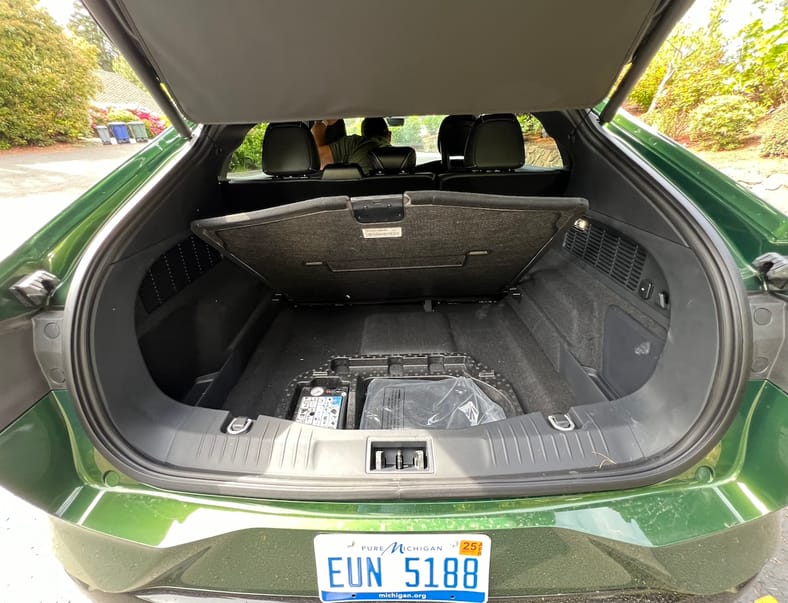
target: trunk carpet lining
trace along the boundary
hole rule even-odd
[[[243,374],[229,395],[224,407],[236,416],[275,415],[278,400],[295,377],[324,363],[334,356],[457,352],[467,354],[504,376],[514,388],[524,412],[561,413],[575,403],[569,386],[557,373],[523,322],[507,303],[493,304],[453,304],[437,306],[434,312],[426,312],[418,305],[286,308],[276,317],[252,356]]]

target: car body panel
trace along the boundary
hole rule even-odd
[[[788,394],[766,382],[750,382],[736,421],[718,446],[696,468],[659,485],[632,490],[571,496],[502,500],[340,503],[271,501],[195,495],[157,490],[122,476],[101,457],[82,428],[67,391],[50,393],[0,436],[0,482],[52,515],[58,553],[67,570],[80,580],[104,591],[123,591],[163,587],[259,594],[316,596],[316,586],[312,552],[312,537],[321,532],[485,532],[493,539],[491,597],[623,589],[668,589],[701,594],[730,588],[752,576],[773,552],[780,510],[788,501]],[[735,545],[738,563],[732,565],[719,551]]]
[[[788,504],[788,394],[767,381],[749,381],[736,419],[720,443],[693,469],[660,484],[631,490],[564,496],[498,500],[338,503],[273,501],[199,495],[155,489],[122,475],[98,452],[80,422],[70,394],[65,390],[50,392],[0,434],[0,484],[52,515],[57,551],[68,572],[92,587],[110,591],[164,588],[315,597],[316,589],[311,540],[319,532],[434,532],[479,531],[491,535],[493,545],[491,597],[607,590],[675,590],[705,594],[736,586],[756,573],[773,551],[781,508]],[[785,218],[676,144],[622,115],[606,130],[646,160],[711,218],[733,253],[745,283],[753,291],[761,286],[749,263],[757,252],[786,250]],[[127,199],[163,169],[188,142],[170,130],[70,206],[0,266],[0,278],[6,289],[22,275],[44,267],[63,279],[49,306],[62,307],[77,263],[91,238]],[[7,321],[31,312],[8,293],[0,295],[0,316]],[[733,565],[720,551],[736,549],[737,562]]]
[[[642,157],[653,168],[657,170],[693,202],[715,226],[726,242],[740,270],[746,287],[751,291],[760,290],[762,286],[751,263],[757,257],[769,251],[788,255],[788,217],[777,209],[712,167],[695,154],[630,115],[620,111],[616,118],[606,126],[608,130]]]

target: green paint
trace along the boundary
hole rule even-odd
[[[727,587],[754,574],[772,552],[777,513],[788,501],[788,394],[767,382],[750,382],[736,420],[720,444],[692,470],[661,484],[627,491],[518,499],[404,502],[302,502],[246,499],[170,492],[147,487],[115,471],[92,446],[76,416],[69,393],[51,393],[0,435],[0,482],[56,517],[54,523],[58,552],[67,568],[83,581],[107,590],[128,590],[157,584],[186,588],[211,588],[253,593],[314,595],[313,535],[324,531],[399,532],[483,531],[493,538],[494,596],[512,596],[634,587],[679,588],[703,594]],[[737,559],[698,555],[697,551],[717,551],[736,542]],[[105,482],[108,470],[118,475],[111,487]]]
[[[108,487],[114,487],[118,485],[120,481],[120,477],[117,472],[113,471],[107,471],[103,477],[103,483]]]
[[[695,474],[695,479],[700,483],[708,483],[712,481],[714,476],[713,470],[709,467],[704,465],[698,468]]]

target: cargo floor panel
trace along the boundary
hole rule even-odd
[[[298,422],[321,426],[369,429],[427,428],[432,429],[470,427],[524,414],[513,388],[504,377],[466,355],[457,353],[439,354],[422,354],[343,356],[334,358],[314,370],[310,370],[294,379],[282,395],[276,410],[276,417],[291,418]],[[333,405],[328,414],[325,408],[326,404]]]
[[[286,307],[276,316],[252,356],[243,374],[229,395],[224,407],[234,415],[254,416],[258,414],[288,418],[287,413],[293,409],[282,403],[283,395],[292,390],[294,381],[337,357],[462,354],[492,370],[509,384],[516,396],[515,407],[504,408],[508,417],[527,412],[561,413],[575,403],[569,387],[554,369],[522,321],[506,302],[494,304],[440,304],[428,312],[420,305],[366,305],[342,307]]]

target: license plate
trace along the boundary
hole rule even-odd
[[[328,603],[355,601],[421,601],[486,603],[488,592],[490,552],[491,543],[488,536],[480,534],[322,534],[315,537],[314,543],[319,596],[322,601]]]

